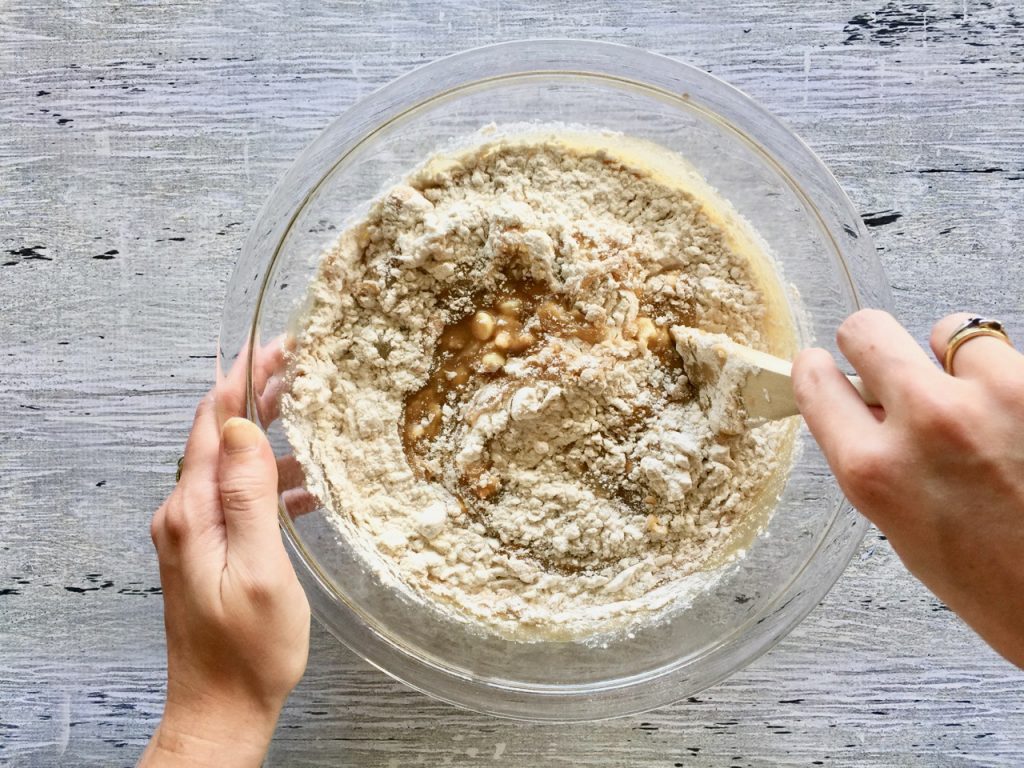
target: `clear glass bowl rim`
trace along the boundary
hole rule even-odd
[[[355,103],[320,134],[295,161],[272,192],[250,232],[232,283],[257,251],[259,240],[276,242],[252,314],[250,338],[257,338],[263,294],[292,224],[336,166],[382,128],[438,100],[492,82],[542,75],[601,79],[681,102],[728,127],[771,164],[818,219],[823,233],[830,235],[857,306],[892,306],[887,284],[861,219],[834,177],[808,146],[781,121],[733,86],[689,64],[625,45],[566,39],[535,39],[480,46],[422,65]],[[843,572],[863,538],[868,523],[844,501],[837,508],[815,551],[760,613],[730,632],[726,640],[709,651],[652,673],[577,686],[524,685],[469,675],[416,655],[366,622],[366,615],[337,592],[307,554],[288,514],[281,508],[280,521],[285,543],[318,620],[349,649],[388,675],[434,698],[476,711],[511,718],[549,722],[591,720],[634,714],[684,698],[721,680],[769,651],[815,608]],[[838,245],[826,216],[787,168],[798,167],[845,217],[862,247],[853,255]],[[796,584],[838,526],[850,524],[853,528],[832,558],[827,574],[794,596]],[[247,394],[248,417],[257,420],[250,348]],[[704,675],[689,668],[715,658]]]

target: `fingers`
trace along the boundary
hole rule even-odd
[[[181,473],[174,490],[154,514],[150,527],[151,538],[158,552],[161,567],[179,563],[179,550],[187,546],[197,532],[206,532],[219,523],[219,511],[216,503],[202,503],[216,493],[217,467],[220,444],[214,393],[210,390],[198,404],[182,460]]]
[[[278,526],[278,482],[276,462],[271,448],[262,430],[250,421],[240,418],[231,418],[223,425],[219,465],[220,494],[227,540],[228,560],[236,558],[252,571],[257,571],[263,566],[273,563],[277,554],[285,557]]]
[[[283,375],[277,374],[268,378],[262,391],[257,390],[256,405],[257,415],[261,424],[268,426],[278,419],[280,412],[280,398],[283,393],[285,386]]]
[[[215,388],[219,422],[222,426],[229,418],[246,416],[246,402],[247,368],[249,364],[249,345],[247,341],[232,363],[226,374],[220,368],[222,360],[218,360],[217,384]]]
[[[799,353],[793,363],[792,376],[796,402],[812,433],[832,465],[852,441],[868,441],[880,432],[881,426],[876,417],[844,375],[840,371],[829,353],[821,349],[806,349]]]
[[[262,391],[271,377],[281,373],[284,369],[287,355],[294,347],[294,339],[285,333],[276,337],[266,344],[257,348],[254,352],[253,366],[254,370],[254,383],[256,391]]]
[[[197,480],[215,481],[220,442],[214,395],[212,391],[206,394],[197,407],[191,431],[186,444],[179,483],[187,484]]]
[[[1008,375],[1024,375],[1024,357],[1011,346],[1001,339],[990,336],[976,336],[966,341],[957,349],[953,366],[955,375],[959,378],[987,380],[1002,378]],[[944,361],[948,341],[953,332],[964,322],[972,316],[966,313],[956,313],[943,318],[933,328],[930,339],[930,346],[941,366]]]
[[[848,318],[837,331],[837,342],[840,350],[853,366],[868,388],[889,412],[892,406],[899,410],[907,392],[907,385],[938,378],[939,374],[923,350],[904,328],[888,313],[878,310],[861,310]]]
[[[277,460],[278,482],[278,493],[284,493],[285,491],[304,487],[305,483],[305,477],[303,469],[297,459],[292,455],[287,455]]]
[[[258,417],[265,426],[277,418],[277,401],[281,388],[281,374],[284,370],[288,351],[294,346],[294,340],[289,336],[282,334],[263,346],[257,346],[250,359],[248,342],[240,351],[226,374],[218,369],[217,396],[217,409],[221,423],[232,417],[247,417],[246,404],[249,365],[252,364],[252,383]]]
[[[309,513],[318,508],[320,504],[318,500],[304,488],[297,488],[288,490],[283,493],[281,498],[284,506],[289,515],[293,520],[301,516]]]
[[[294,456],[290,455],[279,459],[277,463],[279,479],[278,486],[281,502],[292,519],[311,512],[320,506],[319,502],[305,487],[305,476],[301,466]]]
[[[285,333],[255,351],[253,364],[257,414],[263,426],[269,425],[278,418],[280,397],[284,388],[284,372],[288,355],[295,347],[295,339]]]

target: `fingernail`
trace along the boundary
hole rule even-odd
[[[233,453],[251,450],[258,446],[262,436],[260,429],[252,422],[242,417],[232,417],[226,421],[222,428],[222,442],[224,449],[227,453]]]

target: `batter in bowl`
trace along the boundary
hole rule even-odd
[[[395,586],[476,624],[516,637],[581,637],[655,617],[737,547],[763,519],[771,490],[790,465],[791,424],[723,429],[711,424],[672,344],[672,326],[698,327],[766,351],[785,354],[793,336],[776,277],[755,239],[699,179],[651,170],[618,137],[562,131],[491,137],[460,151],[434,157],[372,205],[323,257],[302,318],[283,403],[285,428],[313,491],[332,512],[342,534],[357,542],[368,563]]]

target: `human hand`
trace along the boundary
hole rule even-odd
[[[1007,659],[1024,668],[1024,356],[997,338],[970,338],[955,355],[955,377],[935,367],[915,341],[888,313],[865,309],[846,320],[837,333],[837,345],[881,403],[881,408],[866,407],[824,349],[803,350],[793,363],[793,381],[797,403],[848,499],[887,536],[906,567]],[[950,335],[968,315],[952,315],[935,324],[930,347],[941,361]]]
[[[242,412],[244,389],[239,381],[239,363],[199,405],[186,448],[179,483],[154,516],[151,528],[159,559],[167,637],[168,671],[167,701],[162,720],[141,761],[141,765],[260,765],[283,703],[304,672],[308,650],[311,611],[283,545],[278,526],[278,468],[268,440],[254,423],[235,415]],[[281,358],[279,343],[263,373],[264,386]]]

